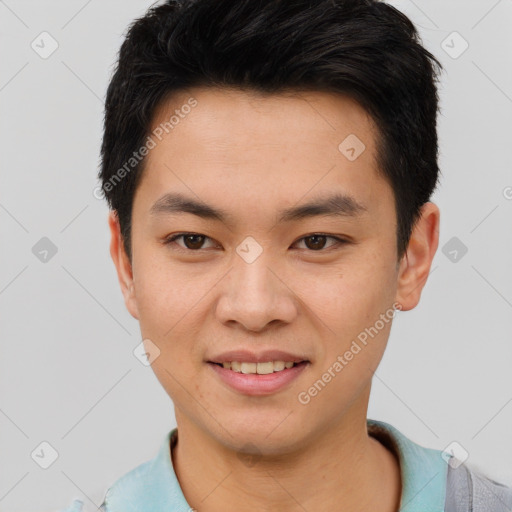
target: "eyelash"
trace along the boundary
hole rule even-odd
[[[316,236],[320,236],[324,237],[329,238],[335,241],[336,243],[330,247],[326,249],[323,248],[318,250],[308,250],[308,252],[314,253],[318,253],[325,252],[330,250],[350,243],[348,240],[335,236],[324,233],[313,233],[300,238],[296,243],[310,237]],[[177,239],[185,237],[190,235],[201,236],[205,238],[205,240],[212,240],[204,235],[199,233],[187,232],[182,232],[170,236],[163,240],[163,244],[169,246],[174,243]],[[173,244],[177,247],[176,250],[191,253],[195,252],[199,252],[205,249],[190,249],[181,246],[177,244]]]

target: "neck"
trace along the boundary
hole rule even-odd
[[[181,487],[189,505],[201,512],[218,512],[226,510],[236,510],[240,512],[253,512],[265,510],[279,510],[283,512],[338,510],[343,503],[343,510],[349,512],[368,510],[379,512],[395,512],[399,510],[401,491],[400,469],[396,457],[374,438],[367,435],[366,415],[358,422],[343,422],[331,427],[309,439],[295,452],[268,456],[259,454],[253,458],[241,457],[237,452],[225,447],[191,422],[178,421],[178,441],[172,452],[173,465]]]

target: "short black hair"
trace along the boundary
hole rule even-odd
[[[125,250],[131,262],[131,218],[134,194],[143,172],[145,160],[138,151],[147,141],[155,110],[174,93],[196,86],[233,88],[267,94],[289,91],[321,91],[343,94],[358,102],[372,118],[378,129],[376,140],[378,171],[390,184],[394,192],[397,221],[397,251],[399,261],[406,250],[413,227],[419,217],[421,206],[429,200],[438,183],[438,148],[436,124],[439,98],[436,85],[442,66],[434,56],[424,48],[415,27],[408,17],[394,7],[377,0],[167,0],[163,4],[150,7],[145,15],[131,24],[120,49],[117,62],[107,91],[99,176],[109,207],[117,213]]]

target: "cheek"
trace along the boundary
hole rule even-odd
[[[321,386],[322,390],[318,397],[311,400],[309,412],[313,418],[317,414],[325,416],[328,403],[332,407],[327,414],[332,415],[332,419],[344,412],[344,407],[348,407],[367,387],[382,358],[390,332],[393,316],[393,263],[385,263],[385,257],[377,254],[373,257],[359,259],[359,263],[340,267],[331,274],[331,279],[324,281],[322,286],[310,287],[310,304],[320,321],[319,327],[325,335],[324,352],[320,357],[317,370],[310,383],[310,390],[314,393],[317,380],[328,379],[329,385]]]
[[[378,320],[381,313],[385,313],[392,305],[395,295],[396,284],[394,277],[395,266],[385,254],[374,251],[366,254],[362,252],[354,253],[354,257],[346,260],[329,269],[323,276],[303,276],[303,287],[306,291],[306,302],[316,314],[323,324],[322,329],[328,331],[339,340],[346,340],[358,334],[364,328],[374,324]]]
[[[136,297],[140,318],[141,327],[157,332],[160,336],[164,334],[178,322],[192,312],[195,305],[204,293],[205,287],[205,276],[196,271],[192,273],[191,268],[171,262],[170,258],[165,258],[165,250],[153,250],[144,248],[134,255],[134,276]]]
[[[179,404],[191,398],[188,392],[201,399],[201,392],[197,387],[194,377],[203,358],[196,341],[201,339],[201,326],[203,322],[198,319],[203,304],[200,300],[206,289],[194,278],[183,272],[177,272],[168,266],[153,265],[139,266],[139,280],[136,287],[136,293],[141,334],[144,339],[150,339],[159,349],[159,355],[152,363],[153,372],[167,393]]]
[[[141,333],[144,338],[148,338],[160,348],[160,357],[152,364],[155,371],[166,368],[176,374],[191,371],[191,367],[202,362],[201,344],[197,341],[204,339],[204,321],[208,312],[210,292],[214,290],[216,284],[224,272],[220,271],[206,271],[206,267],[199,265],[172,262],[165,257],[165,251],[142,250],[134,258],[134,268],[135,290]]]

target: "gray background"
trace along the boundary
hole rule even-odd
[[[0,512],[56,511],[81,496],[88,511],[100,504],[108,486],[130,469],[154,456],[165,434],[175,425],[172,403],[152,373],[131,352],[141,341],[138,323],[126,312],[108,249],[107,206],[94,197],[103,112],[102,103],[115,56],[127,25],[151,4],[145,1],[42,1],[0,0],[1,46],[0,93],[1,189],[0,208],[2,251],[0,294],[2,321],[0,369]],[[512,276],[512,158],[511,154],[512,72],[512,0],[486,1],[405,0],[391,3],[407,14],[418,27],[425,44],[445,65],[440,92],[443,113],[439,120],[441,185],[433,200],[442,209],[440,244],[420,305],[413,311],[400,313],[394,323],[388,349],[374,379],[369,417],[390,422],[417,443],[442,450],[455,440],[469,453],[468,462],[497,480],[512,485]],[[45,440],[60,454],[48,469],[42,469],[30,455]],[[43,236],[51,240],[58,252],[43,262],[32,251]],[[38,35],[45,30],[58,42],[58,49],[45,60],[30,46],[33,40],[41,52],[51,50],[51,41]],[[452,32],[457,31],[470,46],[460,55],[464,42]],[[462,256],[461,243],[469,250]]]

